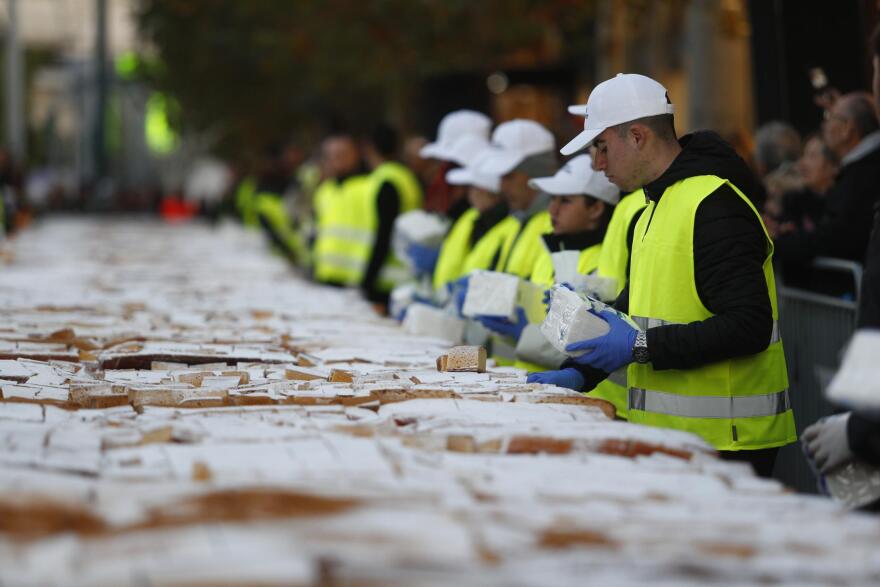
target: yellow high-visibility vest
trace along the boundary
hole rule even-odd
[[[797,435],[789,398],[786,364],[777,324],[778,315],[776,289],[772,265],[773,243],[764,228],[768,252],[762,266],[772,309],[774,328],[766,349],[754,355],[720,361],[692,369],[654,370],[651,364],[632,363],[628,368],[628,418],[631,422],[692,432],[702,437],[718,450],[759,449],[782,446],[796,441]],[[763,228],[760,216],[746,196],[726,180],[708,175],[684,179],[667,188],[659,202],[650,202],[637,223],[633,245],[629,289],[630,317],[644,329],[667,324],[684,324],[705,320],[713,316],[698,297],[694,271],[693,232],[696,212],[701,202],[723,185],[728,184],[752,210]]]
[[[362,280],[367,260],[363,251],[372,245],[373,235],[363,220],[365,206],[364,202],[367,198],[368,176],[356,175],[346,179],[341,183],[334,179],[324,180],[314,194],[314,205],[317,233],[313,249],[313,258],[314,276],[318,281],[349,285],[358,285]]]
[[[236,207],[243,223],[247,227],[253,228],[258,226],[258,221],[255,209],[255,203],[257,187],[257,179],[253,176],[246,176],[241,181],[236,189],[235,200]]]
[[[496,270],[516,275],[523,279],[529,278],[544,247],[541,236],[552,231],[552,224],[549,213],[545,210],[536,213],[526,221],[519,232],[515,234],[510,234],[504,243]]]
[[[378,166],[368,175],[362,213],[355,220],[357,226],[371,235],[368,240],[358,241],[357,248],[353,255],[363,260],[364,267],[369,263],[376,237],[378,226],[377,200],[382,185],[387,182],[393,185],[399,196],[399,215],[421,207],[422,203],[422,189],[415,175],[407,168],[401,164],[393,161],[386,161]],[[397,259],[394,253],[390,252],[380,271],[377,284],[380,291],[389,292],[396,286],[412,278],[405,265]]]
[[[301,236],[292,223],[284,204],[283,198],[280,194],[269,192],[261,192],[256,194],[255,203],[255,209],[257,216],[269,225],[272,231],[280,241],[277,245],[283,248],[282,253],[300,265],[305,265],[307,261],[307,251]]]
[[[470,239],[476,222],[480,215],[479,211],[474,208],[470,208],[461,215],[452,226],[442,243],[433,275],[432,283],[435,291],[444,289],[447,285],[462,276],[461,269],[465,258],[471,249]]]

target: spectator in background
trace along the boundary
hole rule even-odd
[[[813,232],[821,218],[824,208],[825,196],[833,185],[839,168],[839,159],[834,151],[827,146],[819,135],[814,134],[807,139],[803,154],[796,164],[801,178],[801,187],[782,194],[780,213],[770,218],[769,223],[773,225],[777,234],[784,234],[798,230]]]
[[[822,134],[827,145],[840,159],[841,166],[834,185],[826,195],[824,212],[814,232],[800,229],[783,234],[779,227],[774,233],[778,258],[782,264],[808,264],[817,256],[831,256],[860,262],[864,261],[872,224],[874,206],[880,196],[880,125],[872,98],[867,93],[849,93],[838,99],[826,113]]]
[[[880,468],[880,423],[876,414],[854,411],[835,415],[821,420],[808,427],[803,434],[807,452],[811,455],[822,474],[827,474],[857,458]],[[880,199],[875,199],[873,211],[873,227],[866,256],[859,310],[859,328],[880,328]],[[880,25],[872,34],[871,43],[873,70],[873,94],[875,113],[880,114]],[[863,508],[874,511],[880,509],[878,501]]]
[[[774,215],[767,210],[765,216],[765,222],[770,232],[778,236],[799,231],[810,233],[814,232],[822,217],[825,205],[825,195],[832,187],[839,168],[839,160],[835,152],[828,147],[819,135],[814,134],[809,137],[805,144],[804,153],[797,163],[797,168],[802,179],[801,187],[782,194],[778,211]],[[811,264],[789,262],[780,268],[786,285],[804,288],[813,288]]]
[[[801,136],[790,124],[778,121],[772,121],[761,126],[757,131],[755,137],[754,160],[756,172],[761,179],[766,190],[766,202],[755,204],[760,208],[764,208],[773,216],[778,215],[781,210],[781,200],[784,193],[801,188],[801,179],[795,164],[801,156]]]

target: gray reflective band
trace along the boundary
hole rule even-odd
[[[629,409],[671,416],[702,418],[723,418],[728,419],[770,416],[782,414],[791,408],[787,389],[780,392],[748,396],[690,396],[673,393],[647,390],[639,388],[629,388],[628,405]]]
[[[373,240],[373,233],[368,230],[350,227],[336,226],[332,226],[321,229],[319,237],[331,237],[349,241],[372,244]]]
[[[608,380],[620,386],[625,387],[627,386],[627,369],[628,368],[624,367],[613,372],[609,375]]]
[[[404,266],[393,264],[386,264],[380,269],[379,279],[383,281],[399,284],[409,280],[413,277],[411,272]]]
[[[365,264],[365,263],[357,259],[343,255],[330,253],[325,253],[321,254],[318,254],[316,260],[325,265],[340,268],[355,270],[362,270]]]
[[[652,318],[637,316],[632,316],[631,319],[643,330],[660,326],[671,325],[679,325],[683,323],[664,320],[656,318]],[[780,336],[778,322],[774,320],[769,344],[773,344],[780,341]]]

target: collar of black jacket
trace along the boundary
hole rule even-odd
[[[666,189],[675,183],[689,177],[704,175],[714,175],[729,181],[739,189],[753,202],[764,202],[764,187],[746,163],[726,141],[713,131],[698,131],[684,136],[679,139],[682,150],[665,172],[658,178],[644,186],[644,192],[649,200],[659,201]]]
[[[562,251],[567,251],[576,250],[581,251],[591,247],[602,242],[606,231],[603,227],[602,229],[596,230],[584,231],[576,233],[561,235],[557,235],[550,233],[541,235],[548,249],[552,253]]]

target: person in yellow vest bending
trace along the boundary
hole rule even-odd
[[[665,88],[655,80],[636,74],[621,74],[598,85],[589,96],[584,131],[561,150],[568,155],[595,143],[596,167],[626,193],[642,187],[649,201],[636,226],[632,249],[629,282],[614,305],[640,326],[637,330],[608,310],[600,315],[611,328],[606,335],[568,345],[568,352],[589,351],[565,363],[583,377],[582,389],[592,389],[598,377],[628,365],[628,418],[632,422],[693,432],[715,447],[723,458],[750,462],[758,475],[771,476],[779,447],[797,440],[789,397],[786,365],[777,325],[777,297],[772,265],[773,243],[745,190],[750,190],[748,173],[729,173],[741,158],[718,154],[733,152],[716,134],[679,141],[674,130],[673,108]]]
[[[619,199],[619,190],[605,178],[604,173],[593,171],[589,154],[574,157],[553,176],[529,180],[530,186],[551,196],[549,208],[553,231],[541,235],[542,248],[529,280],[545,289],[559,281],[554,268],[561,257],[572,255],[577,259],[577,272],[584,275],[592,273],[597,269],[604,236],[615,205]],[[525,309],[521,307],[517,309],[517,321],[487,316],[477,318],[490,331],[509,338],[516,348],[516,366],[532,372],[558,368],[568,357],[555,349],[542,334],[538,323],[528,323]],[[550,383],[557,382],[540,378],[535,381]],[[564,377],[570,374],[554,371]]]

